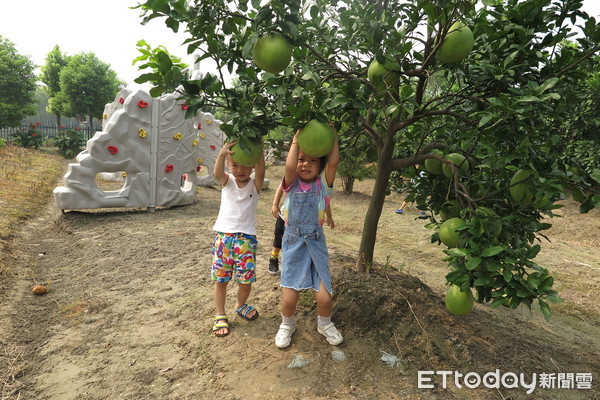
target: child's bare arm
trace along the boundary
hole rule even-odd
[[[265,174],[265,166],[264,151],[263,153],[257,164],[255,166],[255,177],[254,182],[257,192],[260,192],[262,189],[264,184]]]
[[[339,163],[339,146],[338,141],[337,132],[334,127],[330,124],[335,133],[334,145],[327,158],[327,164],[325,170],[325,178],[327,186],[332,187],[334,182],[336,173]]]
[[[279,185],[276,191],[273,202],[272,209],[271,211],[273,216],[276,218],[279,216],[280,210],[280,204],[283,193],[283,189],[281,185]]]
[[[286,161],[284,179],[286,186],[288,186],[293,182],[296,177],[296,168],[297,168],[299,152],[298,137],[300,130],[298,130],[295,134],[290,145],[290,149],[287,156]]]
[[[333,219],[330,206],[328,206],[325,211],[326,215],[326,222],[328,226],[332,229],[335,227],[335,223]]]
[[[231,150],[232,146],[236,143],[225,143],[223,146],[216,159],[213,171],[216,180],[223,186],[227,183],[228,176],[225,172],[225,163],[227,156],[233,154]]]

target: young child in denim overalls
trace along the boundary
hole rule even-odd
[[[318,320],[317,329],[331,345],[339,345],[344,339],[331,320],[332,306],[332,290],[328,251],[322,226],[326,220],[326,213],[339,160],[339,152],[337,136],[332,150],[328,155],[320,158],[311,157],[303,153],[297,143],[298,131],[292,141],[286,161],[285,174],[281,185],[286,194],[284,205],[284,218],[286,225],[282,243],[283,250],[281,276],[282,296],[281,307],[282,321],[275,339],[276,347],[284,348],[290,345],[292,336],[295,331],[295,313],[300,291],[306,289],[314,289],[317,305]]]
[[[255,177],[251,178],[253,167],[244,166],[235,162],[230,156],[234,153],[231,149],[234,143],[226,143],[221,150],[215,162],[214,173],[215,178],[222,186],[220,210],[213,229],[217,231],[213,247],[213,262],[211,272],[211,279],[215,281],[214,294],[216,309],[213,326],[213,333],[219,337],[227,336],[229,332],[229,325],[225,309],[227,285],[234,276],[238,284],[236,307],[237,314],[248,320],[255,320],[259,315],[257,310],[246,303],[251,291],[251,285],[255,280],[256,249],[257,245],[256,233],[256,212],[259,194],[263,186],[265,173],[264,155],[255,166]],[[224,168],[226,162],[229,167],[231,173],[225,173]]]

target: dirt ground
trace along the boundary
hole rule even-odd
[[[233,313],[235,287],[230,285],[228,305],[232,333],[226,338],[216,338],[210,333],[214,311],[210,278],[212,226],[218,212],[219,192],[216,188],[200,188],[196,204],[148,213],[145,209],[108,209],[61,213],[50,197],[45,212],[27,223],[12,244],[13,263],[0,288],[0,359],[1,399],[289,399],[600,399],[600,312],[596,299],[600,292],[599,210],[580,216],[575,203],[568,201],[548,235],[552,242],[544,242],[538,262],[555,273],[557,287],[566,302],[553,307],[555,316],[547,323],[537,309],[495,310],[477,303],[473,312],[463,318],[450,315],[443,304],[445,266],[441,247],[430,243],[430,233],[410,205],[403,216],[394,213],[403,196],[394,194],[386,201],[379,229],[376,262],[369,275],[356,273],[354,264],[372,181],[357,182],[354,195],[342,195],[339,187],[332,203],[336,229],[326,231],[331,256],[334,288],[334,320],[346,338],[339,347],[330,346],[316,331],[315,307],[311,293],[302,294],[298,314],[298,328],[291,346],[283,351],[274,347],[274,336],[280,322],[278,277],[266,273],[274,223],[270,210],[275,187],[281,176],[281,167],[270,167],[266,173],[272,185],[260,198],[258,223],[259,233],[258,280],[249,299],[262,315],[254,322],[243,321]],[[458,388],[451,379],[444,390],[441,375],[433,377],[434,389],[418,388],[418,370],[486,373],[496,371],[523,374],[529,383],[533,374],[593,374],[591,389],[537,389],[530,395],[522,388]],[[38,283],[48,286],[48,294],[32,296],[31,287]],[[398,357],[393,367],[381,360],[386,353]],[[301,360],[309,362],[302,368],[288,368]]]

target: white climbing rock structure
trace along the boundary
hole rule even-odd
[[[54,198],[59,209],[65,210],[122,207],[146,207],[151,210],[158,206],[173,206],[186,205],[195,202],[197,185],[210,185],[215,183],[213,172],[214,163],[224,141],[225,136],[219,128],[220,123],[211,114],[198,112],[194,118],[185,119],[187,105],[174,94],[166,94],[158,98],[152,98],[146,90],[127,90],[120,91],[114,102],[106,105],[102,131],[95,134],[87,143],[86,149],[76,157],[76,163],[70,163],[63,180],[65,185],[54,188]],[[96,176],[103,173],[120,173],[126,178],[120,190],[106,191],[99,189],[96,184]],[[199,178],[197,173],[203,165],[208,174]]]

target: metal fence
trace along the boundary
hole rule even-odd
[[[91,134],[88,127],[81,127],[79,124],[75,125],[64,125],[59,128],[55,125],[41,125],[33,124],[38,132],[42,135],[44,139],[51,139],[57,136],[60,132],[64,132],[70,129],[75,130],[81,130],[83,133],[86,140],[88,140],[93,136],[96,131],[101,131],[101,126],[94,124]],[[13,134],[18,132],[21,130],[26,130],[30,128],[32,124],[26,124],[16,127],[9,127],[0,129],[0,139],[4,139],[8,142],[13,142],[14,140]]]

